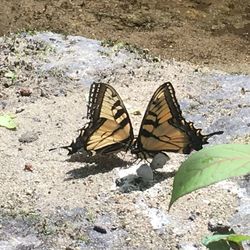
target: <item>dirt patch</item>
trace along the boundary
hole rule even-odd
[[[237,1],[233,0],[213,1],[196,0],[176,1],[138,1],[134,0],[125,2],[117,0],[107,1],[71,1],[67,0],[54,2],[49,0],[39,1],[30,0],[20,1],[14,0],[10,1],[4,0],[0,4],[0,35],[21,30],[48,30],[68,34],[80,35],[101,40],[109,39],[125,41],[148,49],[156,55],[169,59],[173,58],[179,61],[187,61],[201,65],[209,65],[217,69],[223,69],[229,72],[249,72],[250,56],[249,48],[250,18],[250,5],[248,0]]]

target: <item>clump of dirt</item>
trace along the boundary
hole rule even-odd
[[[177,1],[173,0],[169,1],[146,0],[142,1],[122,1],[118,0],[104,1],[87,1],[79,0],[75,1],[65,0],[56,2],[47,0],[41,1],[30,0],[18,1],[3,0],[0,4],[0,35],[21,30],[49,30],[65,34],[80,35],[100,40],[105,40],[109,39],[125,41],[149,50],[156,55],[168,59],[174,58],[179,61],[188,61],[196,64],[212,66],[217,69],[223,69],[229,72],[249,72],[250,57],[249,50],[249,37],[250,25],[249,21],[250,5],[248,0],[237,1],[233,0],[213,1],[195,0]]]

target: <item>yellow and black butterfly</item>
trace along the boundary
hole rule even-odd
[[[69,146],[61,147],[69,150],[69,154],[73,154],[83,148],[90,156],[94,152],[103,154],[108,153],[112,153],[123,150],[126,151],[130,149],[133,154],[140,158],[151,158],[159,152],[174,152],[188,154],[193,150],[200,150],[203,144],[207,144],[209,137],[218,134],[222,134],[222,131],[215,132],[207,135],[201,135],[201,129],[195,129],[192,122],[186,122],[182,115],[182,112],[176,98],[174,89],[171,83],[167,82],[162,85],[156,90],[149,103],[142,121],[138,137],[134,140],[133,128],[127,111],[120,97],[113,87],[107,84],[101,83],[94,83],[91,85],[89,102],[87,117],[90,121],[81,131],[79,136]]]
[[[138,136],[131,147],[131,152],[142,158],[151,158],[159,152],[172,152],[188,154],[193,150],[201,150],[203,144],[207,144],[210,137],[217,134],[222,134],[223,130],[206,135],[201,135],[201,129],[197,129],[194,127],[192,122],[187,122],[182,115],[182,112],[175,95],[175,91],[171,83],[167,82],[162,85],[156,90],[149,103],[142,121]]]
[[[84,149],[90,156],[94,153],[102,153],[100,154],[112,153],[124,150],[126,151],[130,148],[134,138],[131,122],[127,111],[120,97],[114,88],[107,84],[101,83],[93,83],[91,86],[89,96],[89,102],[87,116],[89,122],[81,131],[75,142],[74,141],[68,146],[61,147],[68,149],[70,154],[75,153],[81,149]]]

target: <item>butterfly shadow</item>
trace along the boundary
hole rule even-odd
[[[70,157],[67,161],[70,162],[81,162],[86,163],[84,167],[77,168],[69,171],[67,173],[68,177],[65,179],[66,181],[74,179],[78,179],[83,178],[83,179],[89,176],[94,175],[101,173],[105,173],[110,171],[118,167],[126,167],[129,163],[129,162],[123,159],[122,159],[115,155],[105,156],[100,155],[96,155],[89,157],[79,154],[75,154]]]

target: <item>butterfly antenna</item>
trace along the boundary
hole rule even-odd
[[[57,148],[53,148],[49,149],[49,151],[53,151],[59,148],[60,147],[55,147]]]
[[[208,138],[209,138],[215,135],[219,135],[224,133],[224,131],[219,131],[211,133],[205,136],[207,137]]]
[[[69,151],[68,154],[69,156],[72,152],[72,146],[74,143],[74,142],[73,140],[71,144],[67,146],[63,146],[49,149],[49,151],[57,150],[58,149],[62,148],[63,149],[67,149]]]

